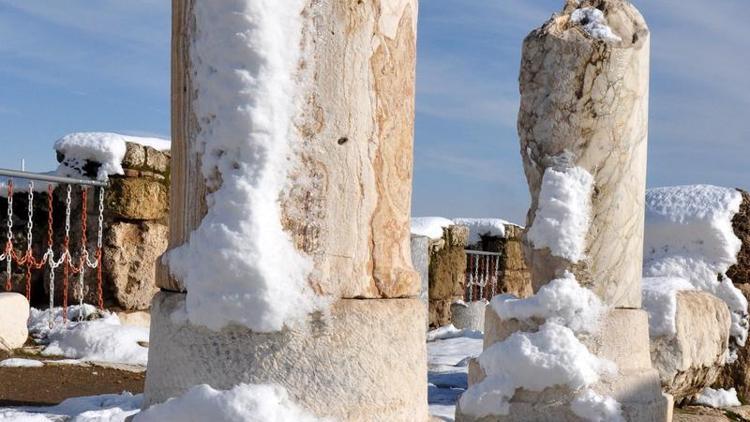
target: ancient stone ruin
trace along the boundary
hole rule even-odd
[[[539,420],[580,420],[595,403],[611,403],[622,419],[644,421],[668,421],[671,401],[662,395],[659,378],[649,359],[648,316],[640,308],[648,111],[649,57],[649,31],[640,13],[628,1],[620,0],[569,1],[562,12],[534,31],[524,41],[520,80],[521,104],[518,123],[522,155],[532,199],[528,217],[525,244],[535,292],[557,288],[572,280],[594,293],[605,307],[598,328],[573,326],[574,317],[558,315],[556,310],[542,307],[528,321],[501,303],[488,309],[485,327],[485,353],[470,368],[470,387],[460,402],[456,420],[530,421]],[[587,368],[597,374],[585,380],[557,379],[545,388],[543,381],[517,380],[492,359],[494,350],[504,350],[523,337],[531,341],[544,341],[549,335],[566,336],[576,331],[578,340],[571,339],[571,348],[581,344],[580,356],[593,355],[583,365],[602,359],[617,369]],[[561,326],[544,319],[565,321]],[[498,311],[515,317],[502,318]],[[549,359],[556,359],[553,348]],[[571,349],[559,351],[567,356]]]
[[[207,35],[234,37],[233,29],[215,26],[233,15],[230,9],[204,20],[208,5],[187,0],[175,2],[173,29],[173,122],[169,262],[159,270],[157,283],[162,290],[154,299],[145,406],[177,396],[193,385],[205,383],[224,390],[240,383],[275,383],[286,388],[293,400],[316,415],[352,420],[427,420],[425,336],[425,307],[419,298],[421,283],[411,264],[409,238],[416,34],[416,0],[313,3],[303,9],[299,25],[285,31],[295,50],[298,36],[306,59],[289,66],[272,55],[265,59],[283,69],[274,74],[304,99],[303,111],[278,124],[277,129],[294,122],[289,135],[299,141],[289,147],[297,166],[285,176],[295,181],[281,191],[280,222],[272,216],[262,220],[271,227],[283,226],[295,249],[278,244],[280,265],[290,265],[302,253],[312,265],[306,287],[291,284],[292,280],[278,280],[293,287],[273,298],[257,298],[269,307],[255,311],[271,313],[300,288],[309,289],[330,306],[280,330],[253,330],[238,323],[209,328],[189,322],[202,290],[197,287],[211,281],[219,290],[227,280],[194,280],[187,286],[184,276],[173,276],[175,251],[187,252],[212,246],[195,234],[212,211],[234,171],[244,170],[239,155],[235,166],[221,164],[221,152],[208,152],[201,148],[224,141],[211,136],[212,118],[200,113],[223,93],[212,89],[203,65],[222,70],[222,60],[231,59],[204,49]],[[263,213],[277,198],[271,197],[270,202],[256,201],[238,205],[250,213]],[[246,133],[232,133],[255,141],[254,148],[273,148],[279,144],[263,144],[249,126]],[[277,54],[244,50],[231,60],[252,61],[260,54]],[[248,36],[262,35],[263,27],[249,29]],[[212,170],[200,165],[208,160],[220,164]],[[248,282],[264,282],[258,275],[247,274]],[[234,119],[226,108],[216,118]],[[262,262],[249,262],[241,264],[253,269]],[[251,319],[250,308],[239,311]],[[268,22],[276,22],[277,15],[268,15]],[[225,300],[226,296],[215,295],[212,300]],[[285,142],[283,135],[273,142]]]

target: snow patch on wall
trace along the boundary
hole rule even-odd
[[[566,259],[575,264],[585,257],[585,239],[588,232],[591,220],[591,200],[594,184],[594,180],[591,174],[581,167],[571,167],[558,169],[548,168],[543,175],[542,183],[538,206],[534,220],[529,229],[527,235],[528,239],[536,249],[549,248],[552,255]]]
[[[593,38],[609,42],[619,42],[623,40],[612,31],[603,12],[597,8],[589,7],[583,7],[575,10],[570,17],[571,22],[581,26],[585,32]]]
[[[456,218],[452,221],[457,225],[467,226],[470,230],[469,243],[472,244],[480,242],[482,236],[505,237],[505,226],[513,224],[505,220],[496,218]]]
[[[207,196],[208,212],[187,243],[168,254],[168,263],[173,274],[184,282],[187,290],[186,315],[190,322],[217,330],[235,322],[258,332],[274,332],[324,306],[308,285],[308,276],[312,268],[312,260],[298,252],[281,224],[280,194],[288,183],[288,173],[294,162],[293,145],[301,143],[292,122],[298,113],[298,85],[295,79],[301,57],[302,12],[305,2],[301,0],[232,0],[217,2],[197,2],[194,9],[197,32],[191,49],[192,69],[198,93],[194,105],[200,127],[196,148],[201,154],[203,175],[213,192]]]
[[[83,177],[82,169],[86,165],[86,161],[101,163],[97,176],[98,180],[106,180],[109,175],[120,175],[124,173],[121,164],[126,152],[126,143],[129,142],[151,147],[162,151],[171,149],[171,141],[162,139],[130,136],[113,133],[101,132],[80,132],[66,135],[55,142],[54,149],[65,156],[65,160],[59,164],[56,174],[61,176],[72,177]]]
[[[695,403],[716,408],[724,408],[737,407],[742,405],[738,398],[735,388],[730,388],[729,390],[707,388],[696,398]]]
[[[642,307],[647,311],[649,318],[649,333],[652,338],[663,336],[672,336],[676,335],[676,328],[675,321],[677,306],[677,293],[680,291],[695,290],[694,286],[688,281],[682,278],[672,277],[644,277],[642,280]]]
[[[275,421],[317,422],[322,420],[311,415],[293,402],[284,388],[278,386],[266,385],[239,384],[230,390],[223,391],[214,389],[205,384],[193,387],[181,396],[153,406],[137,414],[134,419],[135,422],[190,421],[262,422]]]
[[[747,337],[748,313],[748,303],[744,296],[726,275],[729,268],[736,263],[742,243],[735,235],[732,226],[732,219],[739,210],[742,200],[740,192],[735,189],[706,185],[691,185],[650,189],[646,196],[646,215],[644,249],[644,277],[673,277],[685,279],[696,289],[705,291],[725,301],[732,314],[731,336],[738,345],[744,345]]]
[[[599,395],[591,389],[587,389],[576,398],[571,404],[571,408],[574,413],[585,420],[593,422],[626,422],[622,414],[622,408],[621,404],[611,397]]]
[[[411,217],[411,234],[421,236],[425,236],[435,240],[442,238],[443,234],[443,228],[454,225],[453,221],[449,219],[441,217]]]

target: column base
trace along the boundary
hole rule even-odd
[[[671,422],[672,396],[662,393],[658,372],[652,368],[649,353],[648,316],[645,311],[638,309],[614,309],[603,319],[599,334],[582,340],[591,352],[618,365],[618,373],[604,377],[591,388],[599,394],[612,397],[621,404],[625,420],[643,422]],[[560,386],[548,388],[540,392],[518,390],[510,402],[509,414],[477,418],[467,414],[458,405],[456,415],[456,422],[525,421],[566,421],[584,422],[582,418],[573,413],[570,404],[579,392]],[[486,311],[485,332],[485,349],[520,329],[531,330],[535,328],[515,320],[502,321],[489,306]],[[481,382],[486,376],[477,361],[469,362],[469,386]]]
[[[160,292],[153,300],[148,370],[146,380],[144,407],[180,395],[193,385],[208,384],[217,389],[228,389],[240,383],[272,383],[284,386],[297,403],[319,417],[328,417],[344,421],[365,420],[428,421],[426,373],[425,313],[424,304],[419,299],[341,300],[332,306],[329,316],[312,316],[305,331],[287,329],[277,333],[256,333],[239,326],[228,327],[219,332],[173,320],[171,314],[185,306],[185,294]]]

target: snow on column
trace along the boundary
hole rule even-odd
[[[648,119],[649,31],[641,14],[627,0],[568,0],[562,10],[524,40],[520,79],[521,102],[518,122],[522,157],[532,199],[525,238],[526,258],[530,265],[535,296],[525,299],[497,295],[486,312],[484,353],[469,365],[470,389],[460,398],[456,421],[534,421],[538,420],[593,421],[667,421],[670,398],[662,395],[659,379],[649,360],[648,316],[640,307]]]
[[[580,282],[593,290],[610,306],[640,308],[648,120],[649,71],[649,31],[640,13],[624,0],[569,1],[563,13],[529,35],[524,42],[520,81],[521,103],[518,123],[524,167],[533,200],[528,215],[527,253],[536,289],[567,271],[572,272]],[[550,233],[560,233],[554,241],[548,241]]]
[[[173,0],[173,156],[170,249],[157,273],[162,292],[154,300],[145,404],[160,402],[204,383],[225,391],[240,383],[279,384],[288,390],[290,397],[317,416],[351,419],[427,420],[424,331],[426,314],[418,297],[421,282],[411,263],[409,224],[412,170],[417,0],[381,0],[361,2],[298,0]]]

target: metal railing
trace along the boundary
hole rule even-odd
[[[6,169],[0,168],[0,176],[23,179],[66,184],[90,186],[103,187],[108,186],[107,182],[95,180],[83,179],[60,176],[56,175],[35,173],[30,172]]]
[[[468,302],[474,301],[478,301],[482,299],[491,300],[493,296],[497,294],[498,283],[502,272],[501,263],[502,254],[495,252],[486,252],[482,251],[466,250],[467,260],[465,291],[464,300]]]

